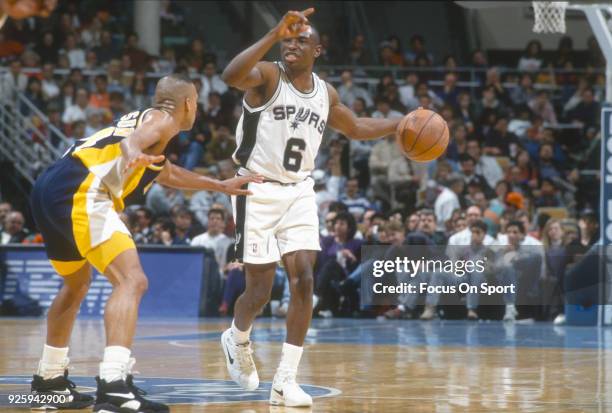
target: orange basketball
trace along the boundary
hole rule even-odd
[[[396,132],[396,139],[399,146],[405,155],[411,160],[421,162],[428,162],[437,158],[445,152],[449,142],[449,130],[446,121],[438,114],[430,110],[422,108],[418,108],[405,116],[398,125]]]

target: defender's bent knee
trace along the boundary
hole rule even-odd
[[[82,301],[84,299],[88,292],[90,287],[90,281],[85,282],[78,285],[72,285],[66,284],[69,295],[75,297],[78,301]]]
[[[140,296],[144,295],[148,288],[148,279],[144,273],[139,271],[135,271],[128,274],[120,285],[126,288],[133,293]]]

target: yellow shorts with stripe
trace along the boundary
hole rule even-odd
[[[116,211],[110,194],[98,177],[93,174],[77,159],[67,155],[47,169],[36,181],[31,196],[31,207],[35,220],[44,240],[47,254],[53,266],[59,274],[65,276],[73,273],[88,262],[102,273],[113,260],[124,251],[135,248],[130,233]]]

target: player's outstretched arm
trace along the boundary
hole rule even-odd
[[[259,87],[276,78],[278,72],[274,64],[269,62],[260,62],[265,55],[275,43],[285,38],[294,37],[308,28],[308,21],[307,16],[314,12],[314,8],[310,8],[301,12],[293,11],[289,11],[276,26],[258,41],[235,57],[228,65],[222,73],[222,78],[224,82],[233,87],[243,90]]]
[[[195,173],[166,161],[163,169],[156,180],[160,184],[177,189],[190,190],[205,190],[221,192],[231,195],[251,195],[251,192],[241,187],[250,182],[263,183],[263,177],[258,175],[248,176],[241,176],[221,181]]]
[[[341,133],[350,139],[361,140],[371,140],[387,136],[394,133],[401,119],[358,118],[348,107],[341,103],[337,92],[333,86],[327,84],[328,92],[330,100],[330,110],[328,118],[328,125],[333,129]]]

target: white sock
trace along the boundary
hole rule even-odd
[[[67,357],[69,349],[69,347],[59,348],[45,344],[43,350],[42,356],[38,368],[37,375],[42,376],[45,380],[54,378],[63,375],[69,361]]]
[[[278,370],[281,371],[287,371],[295,374],[299,365],[303,351],[303,347],[293,345],[285,342],[282,347],[282,354],[281,359]]]
[[[120,346],[109,346],[105,348],[103,360],[100,364],[100,378],[104,380],[108,383],[119,380],[124,380],[127,374],[128,366],[131,352],[130,349]]]
[[[249,341],[250,334],[252,327],[251,325],[245,332],[244,330],[244,332],[238,329],[235,324],[234,320],[232,320],[231,330],[232,336],[233,339],[236,344],[243,344]]]

